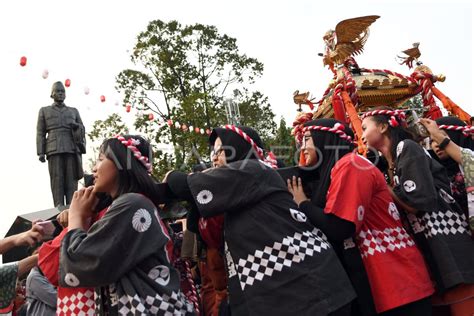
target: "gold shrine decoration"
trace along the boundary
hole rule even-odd
[[[372,15],[343,20],[337,24],[335,30],[330,30],[324,35],[323,39],[326,45],[326,53],[323,58],[324,65],[336,64],[335,65],[343,64],[346,59],[354,55],[357,55],[361,53],[369,35],[369,26],[381,16]]]
[[[413,67],[413,63],[414,61],[418,63],[418,59],[421,57],[421,53],[419,49],[420,42],[412,43],[413,47],[408,49],[407,49],[401,52],[406,56],[396,56],[401,60],[400,64],[406,64],[410,69]]]
[[[407,100],[419,94],[423,103],[424,117],[435,119],[442,116],[441,110],[437,104],[435,98],[439,99],[448,111],[462,120],[469,124],[471,116],[433,85],[446,79],[444,75],[434,75],[429,67],[421,63],[420,43],[414,43],[411,48],[402,51],[403,56],[397,56],[402,64],[406,64],[410,69],[416,61],[416,67],[411,74],[406,75],[383,68],[371,69],[360,67],[353,56],[361,53],[369,34],[369,26],[380,17],[373,15],[345,20],[338,23],[335,30],[328,31],[323,38],[325,42],[326,49],[323,59],[324,65],[328,65],[332,72],[333,77],[321,99],[315,103],[319,105],[315,111],[312,107],[313,103],[308,99],[309,93],[300,93],[296,91],[294,95],[294,101],[299,107],[299,112],[304,104],[310,106],[311,112],[305,113],[305,117],[320,118],[335,118],[350,124],[356,135],[360,151],[364,146],[361,139],[362,133],[361,122],[358,113],[372,110],[376,107],[387,107],[391,109],[401,108]],[[296,131],[301,123],[297,119],[293,125]]]

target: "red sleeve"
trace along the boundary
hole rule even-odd
[[[42,245],[39,250],[39,254],[38,265],[43,273],[47,278],[52,285],[58,286],[59,260],[61,242],[68,230],[65,228],[59,235],[52,240]]]
[[[345,157],[339,161],[331,171],[331,183],[327,194],[325,210],[323,211],[327,214],[332,214],[338,217],[356,224],[356,232],[360,231],[360,226],[364,219],[365,213],[369,208],[373,190],[374,182],[373,165],[364,159],[352,153],[349,157]]]
[[[51,284],[58,287],[59,260],[60,250],[62,240],[65,235],[68,231],[66,227],[61,233],[52,240],[42,245],[39,250],[39,256],[38,265],[43,273],[47,278]],[[103,217],[107,211],[108,207],[97,213],[93,219],[93,223],[94,222]]]

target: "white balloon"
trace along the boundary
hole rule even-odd
[[[46,69],[45,69],[42,74],[42,78],[45,79],[47,79],[49,75],[49,71]]]
[[[201,134],[204,134],[205,132],[203,128],[201,128],[200,131]]]
[[[90,92],[90,89],[88,87],[84,87],[84,92],[87,96]]]

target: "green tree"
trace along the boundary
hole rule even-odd
[[[422,118],[424,110],[422,96],[419,94],[409,99],[404,103],[402,108],[411,109],[415,110],[418,116]]]
[[[103,120],[96,120],[93,124],[92,129],[87,135],[92,143],[94,144],[93,149],[93,157],[88,159],[89,165],[89,169],[92,170],[98,153],[98,148],[103,140],[120,134],[128,134],[129,130],[127,126],[123,122],[121,116],[115,113],[110,115],[107,119]]]
[[[109,116],[106,120],[96,120],[93,124],[92,130],[87,134],[89,138],[92,142],[99,141],[112,137],[119,134],[128,134],[129,130],[122,120],[121,116],[115,113]]]
[[[295,165],[295,160],[294,158],[296,150],[295,138],[291,134],[291,128],[287,126],[285,119],[281,116],[279,125],[274,138],[269,141],[269,147],[271,151],[275,154],[277,158],[282,159],[286,166],[290,166]]]
[[[135,69],[125,69],[116,76],[116,89],[124,95],[124,104],[131,104],[137,111],[143,111],[146,115],[138,115],[134,125],[138,132],[148,136],[155,148],[163,148],[165,144],[170,144],[171,152],[164,150],[158,152],[157,159],[166,159],[166,166],[156,166],[155,172],[160,175],[168,169],[175,168],[188,169],[198,161],[197,156],[208,157],[207,135],[162,124],[169,120],[205,129],[226,124],[226,119],[223,101],[230,91],[239,90],[235,100],[240,106],[241,116],[241,123],[253,126],[266,141],[276,130],[273,113],[266,97],[260,92],[250,90],[251,86],[263,71],[263,64],[254,58],[249,57],[239,51],[236,39],[224,34],[220,34],[216,27],[201,24],[183,25],[176,21],[166,22],[156,20],[149,23],[146,29],[137,36],[137,40],[130,57]],[[147,120],[147,113],[154,113],[162,123]]]
[[[241,118],[240,119],[240,125],[252,127],[258,131],[264,143],[267,144],[271,141],[275,134],[277,125],[274,120],[275,116],[268,101],[268,97],[257,91],[251,93],[246,89],[241,90],[235,90],[235,94],[234,102],[238,103]]]

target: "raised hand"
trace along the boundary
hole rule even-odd
[[[294,200],[298,206],[302,202],[308,200],[308,199],[304,192],[301,178],[298,178],[298,179],[294,176],[293,175],[292,180],[288,179],[287,182],[289,192],[293,195]]]

